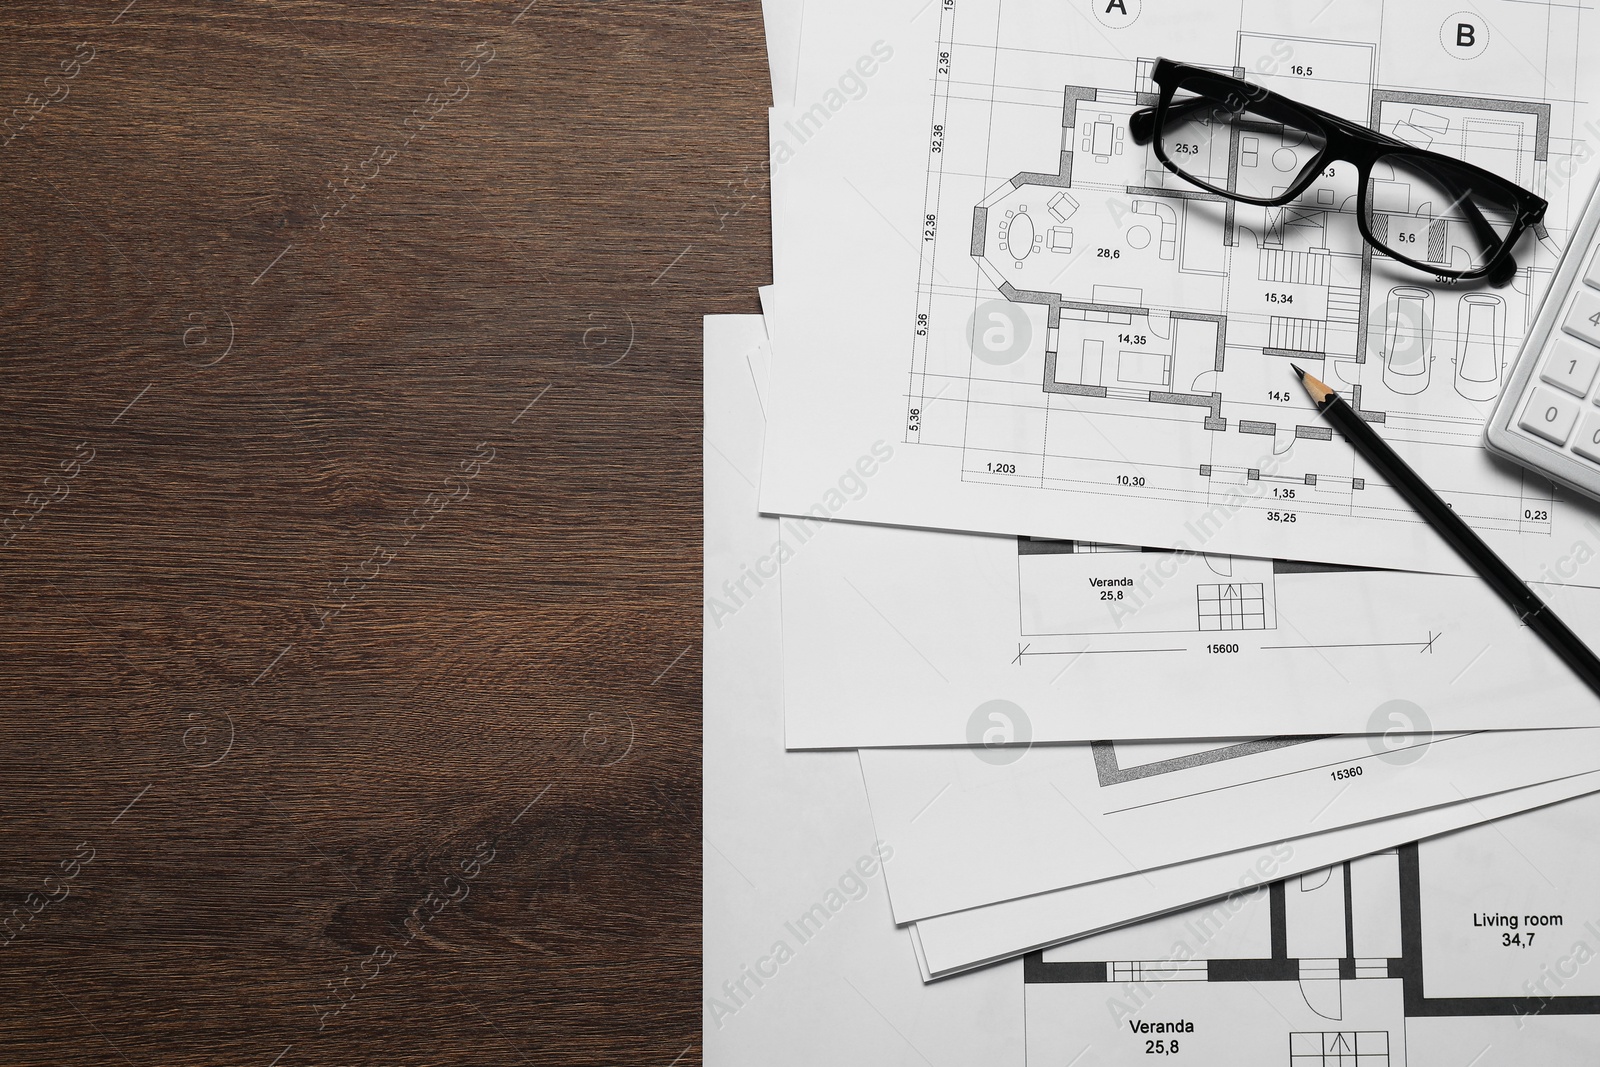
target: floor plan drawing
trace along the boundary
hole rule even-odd
[[[1293,204],[1252,207],[1200,189],[1164,169],[1151,148],[1127,137],[1129,115],[1157,100],[1148,76],[1154,57],[1139,57],[1122,84],[1062,87],[1059,166],[1054,173],[1020,171],[972,208],[970,253],[995,293],[1036,317],[1038,387],[1052,403],[1005,404],[990,418],[969,409],[965,423],[966,479],[1033,480],[1043,487],[1125,479],[1123,493],[1205,498],[1213,481],[1229,485],[1262,480],[1265,456],[1275,458],[1262,508],[1387,513],[1394,501],[1371,498],[1344,445],[1294,393],[1290,360],[1344,389],[1369,420],[1384,424],[1397,408],[1394,432],[1415,440],[1472,445],[1531,311],[1531,264],[1515,288],[1491,292],[1445,288],[1375,252],[1358,231],[1356,168],[1335,162]],[[1539,189],[1549,162],[1551,107],[1545,102],[1383,89],[1376,85],[1376,44],[1240,33],[1227,72],[1240,78],[1289,65],[1316,72],[1291,89],[1299,98],[1363,116],[1372,127],[1414,145],[1465,159]],[[1280,129],[1256,134],[1234,130],[1226,153],[1201,162],[1227,188],[1285,188],[1314,152],[1300,134]],[[1374,230],[1416,226],[1429,262],[1449,263],[1454,245],[1450,227],[1393,171],[1373,178]],[[1475,499],[1478,516],[1520,532],[1549,530],[1550,490],[1530,480],[1511,491]],[[1006,311],[989,305],[974,317],[979,349],[985,329],[1006,332]],[[1102,432],[1101,421],[1139,422],[1138,434]],[[1037,453],[1022,457],[1018,437],[1039,441]],[[1200,449],[1203,462],[1173,462]]]
[[[1274,562],[1214,555],[1199,556],[1200,567],[1170,567],[1170,576],[1147,567],[1130,571],[1095,566],[1101,562],[1144,552],[1142,548],[1022,538],[1018,542],[1018,575],[1020,632],[1024,638],[1125,633],[1264,631],[1277,629],[1275,570]],[[1153,560],[1169,554],[1150,554]]]
[[[1153,1054],[1184,1057],[1180,1062],[1281,1067],[1370,1067],[1446,1064],[1574,1064],[1591,1062],[1600,1033],[1600,968],[1594,968],[1600,931],[1592,896],[1583,889],[1595,860],[1547,853],[1600,816],[1595,798],[1586,798],[1361,858],[1151,921],[1031,954],[1024,965],[1029,1064],[1142,1065]]]

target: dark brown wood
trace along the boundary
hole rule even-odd
[[[771,262],[762,166],[769,95],[758,5],[751,0],[485,3],[146,0],[36,1],[0,6],[0,316],[0,733],[0,1061],[9,1064],[686,1064],[699,1063],[700,334],[703,313],[754,311]]]

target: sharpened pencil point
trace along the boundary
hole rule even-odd
[[[1321,405],[1331,396],[1335,395],[1335,391],[1318,379],[1305,372],[1296,366],[1291,364],[1300,375],[1302,384],[1316,404]]]
[[[1304,379],[1305,373],[1301,368],[1291,362],[1290,366],[1299,378]]]

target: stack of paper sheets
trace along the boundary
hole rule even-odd
[[[710,316],[705,323],[705,1061],[715,1064],[1135,1064],[1157,1055],[1205,1065],[1592,1064],[1600,1043],[1600,719],[1600,702],[1321,420],[1287,369],[1291,355],[1357,398],[1387,438],[1587,640],[1600,641],[1600,511],[1488,456],[1480,437],[1492,401],[1456,379],[1468,312],[1488,306],[1508,366],[1593,181],[1600,75],[1580,43],[1600,29],[1590,9],[1507,0],[1449,3],[1096,0],[767,0],[774,275],[758,316]],[[1547,232],[1529,240],[1511,287],[1448,287],[1371,251],[1357,234],[1337,167],[1288,209],[1225,203],[1177,180],[1127,131],[1161,55],[1230,72],[1416,144],[1488,167],[1550,199]],[[1425,301],[1431,364],[1423,388],[1385,376],[1396,301]],[[1243,140],[1232,165],[1291,167]]]

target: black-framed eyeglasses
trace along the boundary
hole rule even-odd
[[[1160,90],[1157,105],[1133,113],[1129,129],[1137,144],[1151,144],[1166,169],[1201,189],[1244,203],[1272,206],[1294,202],[1315,183],[1332,175],[1329,165],[1337,160],[1353,164],[1358,169],[1357,222],[1364,239],[1388,256],[1445,280],[1485,278],[1496,287],[1507,285],[1518,270],[1511,252],[1523,232],[1543,220],[1547,201],[1486,169],[1443,154],[1427,151],[1236,78],[1162,58],[1155,62],[1152,78]],[[1319,189],[1319,198],[1335,194]]]

